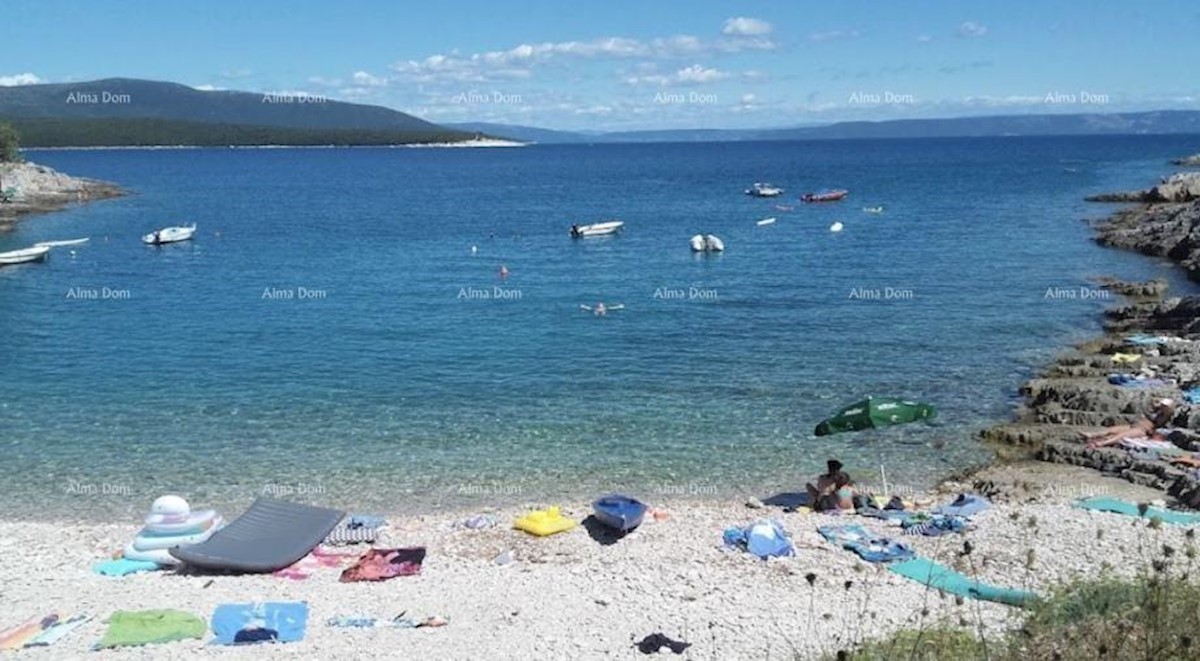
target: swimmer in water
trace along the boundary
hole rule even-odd
[[[594,314],[598,316],[604,316],[607,311],[605,304],[599,301],[594,309]]]
[[[509,274],[509,270],[506,265],[502,265],[499,271],[499,275],[501,279],[506,279]]]

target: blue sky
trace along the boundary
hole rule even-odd
[[[0,33],[0,85],[76,81],[119,76],[176,81],[203,89],[298,92],[392,107],[435,121],[492,121],[581,130],[785,126],[846,120],[1047,112],[1106,112],[1166,108],[1200,108],[1200,79],[1188,68],[1200,61],[1200,4],[1192,0],[1115,1],[964,1],[727,2],[687,0],[597,2],[450,0],[438,3],[257,1],[193,3],[8,0]]]

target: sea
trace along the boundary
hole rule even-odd
[[[0,268],[0,512],[17,519],[123,520],[144,512],[156,496],[176,492],[195,505],[237,511],[264,495],[361,511],[424,512],[476,510],[512,504],[551,505],[622,491],[651,502],[759,497],[800,489],[835,456],[859,483],[894,492],[917,490],[992,456],[975,435],[1014,414],[1021,384],[1060,351],[1099,332],[1102,310],[1118,302],[1094,284],[1094,277],[1167,278],[1176,295],[1196,290],[1169,262],[1096,246],[1090,224],[1114,207],[1082,201],[1090,193],[1145,187],[1172,170],[1167,160],[1197,150],[1195,135],[649,144],[586,144],[484,149],[326,148],[31,151],[29,159],[71,174],[117,182],[129,195],[23,220],[0,238],[0,251],[44,241],[91,237],[86,245],[56,248],[46,263]],[[934,421],[817,438],[816,423],[866,396],[906,398],[933,404],[940,414]],[[157,228],[195,223],[194,240],[154,248],[139,239]],[[613,219],[626,223],[616,236],[572,239],[570,225]],[[804,204],[800,193],[836,187],[851,191],[840,203]],[[724,253],[693,254],[688,239],[713,233],[725,243]],[[753,182],[771,182],[787,192],[771,200],[743,194]]]

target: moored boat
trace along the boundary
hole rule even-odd
[[[49,246],[36,246],[34,247],[0,253],[0,266],[44,261],[50,250]]]
[[[59,240],[40,242],[34,244],[34,247],[57,247],[81,245],[90,242],[90,236],[89,238],[85,238],[69,240]]]
[[[800,200],[806,202],[829,202],[838,201],[846,197],[849,191],[844,189],[836,189],[832,190],[825,190],[815,193],[811,192],[800,195]]]
[[[606,526],[622,532],[628,532],[638,527],[643,521],[648,508],[645,504],[634,498],[618,494],[614,494],[597,499],[593,504],[594,515],[596,519]]]
[[[149,245],[159,245],[183,241],[192,239],[196,230],[196,224],[189,226],[182,226],[168,227],[157,230],[142,237],[142,241]]]
[[[754,197],[767,198],[776,197],[782,194],[784,190],[767,183],[756,182],[749,188],[745,190],[745,194]]]
[[[605,221],[607,222],[579,225],[572,225],[570,229],[570,235],[575,238],[581,238],[610,235],[617,233],[624,225],[624,221]]]
[[[698,234],[690,238],[689,243],[693,252],[722,252],[724,249],[724,242],[718,237],[712,234],[702,235]]]

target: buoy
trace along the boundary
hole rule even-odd
[[[499,275],[501,279],[506,279],[509,274],[509,270],[506,265],[502,265],[499,271]]]
[[[840,222],[834,222],[829,228],[831,232],[838,232],[842,231],[844,225]]]
[[[478,253],[478,248],[476,245],[472,245],[471,248],[471,252],[473,255]]]

